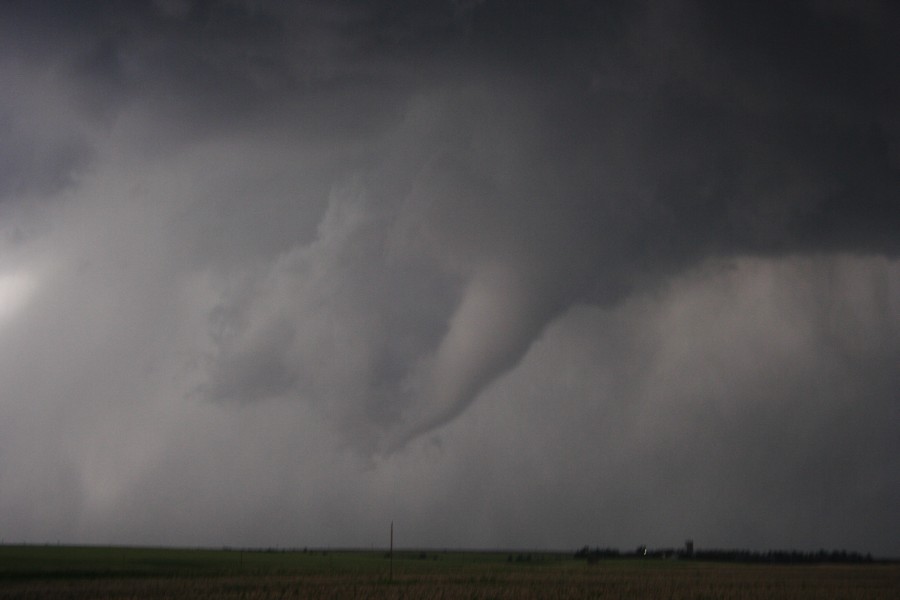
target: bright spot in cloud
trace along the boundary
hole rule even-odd
[[[6,321],[14,316],[26,305],[36,286],[35,278],[27,272],[21,271],[0,275],[0,322]]]

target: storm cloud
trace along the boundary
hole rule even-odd
[[[715,2],[357,2],[159,2],[142,3],[7,3],[0,11],[0,253],[0,531],[4,540],[360,547],[382,543],[384,524],[394,519],[407,545],[518,547],[677,545],[692,536],[699,547],[840,548],[898,556],[900,381],[900,155],[898,11],[891,3],[797,2],[728,6]]]

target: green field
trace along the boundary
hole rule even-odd
[[[239,598],[665,598],[670,599],[729,598],[811,598],[895,599],[900,597],[900,564],[822,565],[750,565],[664,560],[613,559],[590,565],[566,555],[543,553],[434,552],[406,551],[395,552],[393,567],[383,551],[271,551],[44,546],[0,546],[0,598],[116,598],[120,599]]]

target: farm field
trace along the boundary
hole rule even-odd
[[[808,598],[895,599],[900,593],[900,564],[824,565],[751,565],[653,559],[609,560],[590,565],[569,555],[460,552],[395,552],[392,578],[389,561],[381,551],[261,551],[42,546],[1,546],[0,551],[0,598],[23,599],[55,598],[62,599],[153,599],[382,598],[389,599],[412,598],[533,598],[802,599]]]

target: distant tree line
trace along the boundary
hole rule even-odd
[[[575,559],[584,559],[591,563],[596,562],[602,558],[619,558],[623,556],[618,549],[612,548],[601,548],[597,547],[592,549],[588,546],[585,546],[574,553]]]
[[[620,558],[664,558],[703,561],[752,563],[814,564],[829,563],[871,563],[875,562],[871,554],[864,554],[842,550],[804,552],[795,550],[785,551],[781,550],[757,551],[726,549],[694,550],[692,545],[686,548],[649,549],[645,546],[640,546],[631,552],[622,552],[617,549],[585,546],[575,552],[573,557],[593,563],[601,559]]]
[[[857,552],[849,552],[845,550],[837,550],[827,551],[823,549],[813,552],[804,552],[795,550],[787,551],[770,550],[765,552],[759,552],[744,550],[697,550],[692,557],[694,560],[769,563],[804,563],[808,564],[821,563],[870,563],[875,562],[871,554],[863,555]]]

